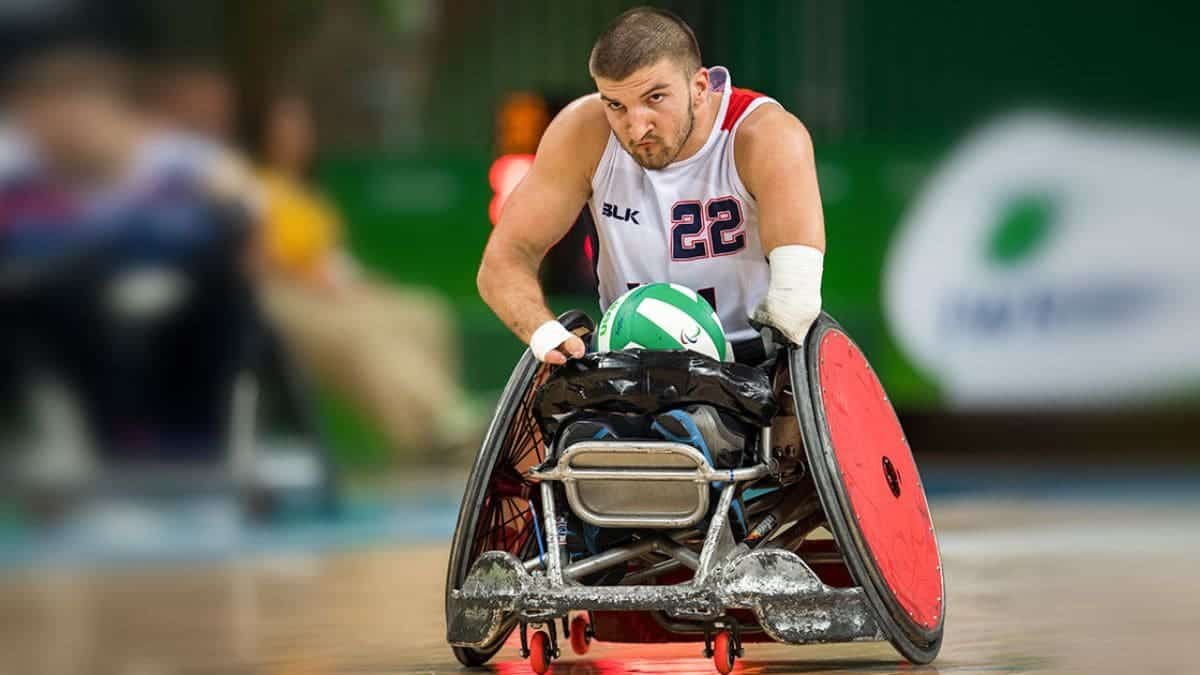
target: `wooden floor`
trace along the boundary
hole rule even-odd
[[[82,674],[147,675],[245,673],[289,675],[458,672],[458,666],[444,643],[442,611],[445,552],[440,546],[415,549],[369,550],[316,558],[262,558],[235,564],[160,567],[99,572],[8,573],[0,582],[0,671],[3,675]],[[1193,503],[1126,504],[1050,501],[943,502],[933,505],[947,573],[948,615],[944,650],[932,666],[917,668],[903,664],[887,643],[810,647],[750,645],[740,667],[743,673],[1200,673],[1200,514]],[[554,673],[714,673],[695,645],[631,646],[600,644],[585,658],[567,656],[555,666]],[[490,665],[500,673],[530,672],[509,646]]]

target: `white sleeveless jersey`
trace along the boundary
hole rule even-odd
[[[734,138],[740,123],[757,106],[777,103],[772,99],[752,91],[734,88],[725,67],[710,68],[710,89],[723,93],[720,109],[708,139],[697,154],[656,171],[643,168],[627,152],[615,135],[611,134],[593,178],[589,207],[598,231],[599,249],[596,262],[602,311],[630,288],[652,282],[673,282],[695,289],[713,303],[730,341],[740,341],[757,336],[747,318],[768,291],[768,265],[760,242],[757,204],[739,178],[734,159]]]

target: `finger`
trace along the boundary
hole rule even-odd
[[[578,336],[573,336],[565,341],[560,349],[561,349],[574,358],[580,358],[585,354],[586,348],[582,340]]]
[[[562,365],[566,362],[566,358],[558,349],[549,351],[545,356],[544,362],[551,365]]]

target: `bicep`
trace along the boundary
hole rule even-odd
[[[607,127],[605,122],[580,105],[573,104],[550,123],[541,141],[531,169],[507,198],[488,248],[516,249],[539,262],[549,249],[568,233],[591,194],[590,171],[599,160],[607,138]]]
[[[744,181],[758,203],[761,240],[765,254],[782,245],[801,244],[825,250],[824,222],[812,144],[807,131],[801,123],[789,114],[780,111],[773,119],[763,121],[768,123],[756,131],[756,135],[748,145]]]

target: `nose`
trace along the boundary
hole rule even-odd
[[[628,119],[628,129],[630,136],[635,142],[640,141],[648,134],[652,133],[655,128],[653,116],[650,111],[638,110],[631,110]]]

